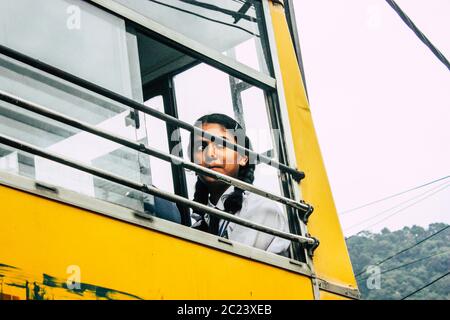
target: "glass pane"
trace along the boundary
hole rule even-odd
[[[169,148],[167,136],[167,128],[165,122],[156,118],[145,114],[145,125],[147,130],[148,140],[148,145],[158,150],[168,154],[169,153]],[[152,181],[153,185],[160,189],[173,193],[174,191],[171,163],[154,157],[150,157],[150,163],[152,175]],[[146,101],[145,105],[159,111],[164,112],[163,98],[161,96],[157,96]]]
[[[261,153],[273,150],[273,135],[277,133],[272,131],[267,111],[264,91],[232,77],[223,72],[204,64],[200,64],[178,75],[174,79],[177,104],[179,118],[191,124],[203,115],[213,113],[220,113],[225,114],[235,119],[243,125],[252,143],[254,151]],[[259,164],[256,169],[254,185],[277,194],[281,194],[278,176],[278,170],[265,164]],[[193,198],[194,186],[197,178],[193,172],[187,172],[188,195]],[[182,130],[183,151],[186,159],[189,140],[189,132]]]
[[[255,69],[268,75],[267,56],[264,23],[261,3],[257,1],[229,0],[210,0],[206,1],[188,0],[150,0],[146,1],[134,0],[115,0],[139,13],[148,17],[164,26],[184,35],[189,38],[196,41]]]
[[[0,105],[0,134],[11,137],[55,153],[104,170],[140,183],[145,176],[141,170],[137,152],[93,135],[49,119],[2,101]],[[129,108],[106,100],[85,90],[80,89],[5,57],[0,57],[0,87],[5,91],[25,99],[42,105],[47,108],[134,141],[141,141],[145,138],[145,131],[137,130]],[[19,152],[1,144],[0,149],[0,169],[27,176],[40,181],[65,188],[104,200],[109,201],[138,210],[143,210],[142,195],[131,190],[97,178],[91,175],[48,160]]]
[[[279,131],[270,129],[271,127],[266,107],[265,97],[263,91],[255,87],[251,87],[241,93],[243,107],[243,113],[247,134],[252,142],[254,150],[259,153],[269,153],[273,155],[275,154],[274,142],[279,143],[281,142],[281,136],[279,135]],[[279,171],[275,168],[265,164],[259,164],[256,168],[254,185],[277,194],[281,196],[281,190],[279,184]]]
[[[55,66],[87,80],[94,82],[116,92],[129,96],[131,95],[130,78],[126,47],[124,45],[126,37],[125,24],[123,20],[80,0],[1,0],[0,5],[0,44]]]

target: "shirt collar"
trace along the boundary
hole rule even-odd
[[[224,206],[224,202],[228,196],[229,195],[234,191],[234,187],[233,186],[229,186],[228,188],[219,199],[216,205],[213,205],[210,201],[209,196],[208,199],[208,205],[212,207],[216,207],[218,209],[223,211],[225,210]]]

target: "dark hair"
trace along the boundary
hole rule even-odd
[[[243,128],[237,121],[226,115],[217,113],[205,115],[196,121],[195,126],[201,127],[201,124],[208,123],[218,124],[229,130],[234,130],[235,135],[237,132],[239,136],[235,136],[235,144],[237,144],[248,149],[252,150],[250,139],[247,136]],[[242,209],[243,197],[244,190],[236,187],[235,186],[233,192],[228,196],[224,202],[224,207],[225,211],[234,214]],[[254,179],[255,164],[248,160],[245,166],[240,166],[238,173],[238,179],[251,184],[253,183]],[[194,201],[204,204],[208,203],[209,192],[207,187],[203,181],[198,178],[195,186]],[[199,229],[215,234],[218,234],[219,221],[220,219],[214,216],[211,216],[209,226],[204,223],[200,227]],[[191,160],[193,162],[194,146],[194,134],[191,133],[189,152]],[[204,214],[203,212],[193,211],[203,218]],[[247,152],[243,154],[249,156]]]

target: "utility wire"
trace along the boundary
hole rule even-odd
[[[431,255],[403,264],[390,269],[384,270],[381,273],[380,271],[380,275],[383,274],[400,269],[419,262],[421,261],[430,259],[437,256],[445,254],[450,252],[450,250],[449,250],[442,252]],[[359,280],[359,281],[363,281],[369,278],[371,276],[369,276]]]
[[[232,27],[243,31],[249,34],[259,38],[261,36],[260,35],[240,26],[211,18],[197,13],[174,6],[155,0],[148,0],[155,3],[169,8],[201,18],[212,22],[228,26],[228,27]],[[250,22],[255,22],[258,18],[251,18],[255,20]]]
[[[450,271],[448,271],[448,272],[442,275],[436,279],[427,284],[411,293],[404,297],[399,300],[404,300],[409,297],[410,297],[415,294],[428,287],[445,277],[449,275],[450,273]]]
[[[450,225],[447,225],[447,226],[441,229],[427,237],[417,242],[413,245],[404,249],[376,263],[375,266],[378,266],[395,257],[417,246],[433,237],[449,228],[450,226]],[[358,277],[366,271],[364,269],[355,275],[355,277]]]
[[[420,199],[416,201],[411,204],[400,209],[380,220],[377,222],[365,227],[364,229],[368,229],[403,211],[427,199],[433,195],[444,190],[450,186],[450,184],[444,183],[423,193],[418,195],[403,202],[378,213],[371,217],[353,225],[345,229],[347,231],[356,227],[366,222],[374,219],[382,214],[390,211],[406,203],[416,199],[421,198]],[[420,197],[431,192],[433,192],[424,197],[420,198]]]
[[[433,53],[450,71],[450,63],[446,58],[431,42],[418,28],[413,22],[402,10],[397,4],[394,0],[385,0],[396,12],[400,17],[406,24],[416,35]]]
[[[450,176],[450,175],[448,175],[437,179],[418,186],[409,189],[389,196],[370,202],[366,204],[355,207],[341,212],[340,215],[346,214],[371,205],[390,199],[404,194],[424,187],[449,178]]]
[[[384,213],[388,212],[392,210],[402,206],[404,204],[414,200],[439,188],[447,184],[447,182],[443,182],[445,183],[439,185],[411,198],[393,206],[378,213],[369,218],[359,222],[347,228],[346,227],[346,231],[354,228],[355,227],[365,223],[376,218]]]
[[[377,222],[370,225],[365,228],[368,229],[384,221],[401,212],[423,201],[427,199],[435,194],[440,192],[444,190],[450,186],[450,184],[447,185],[422,198],[405,207],[404,207],[385,217]]]

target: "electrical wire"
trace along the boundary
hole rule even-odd
[[[431,42],[418,28],[413,22],[402,10],[397,4],[394,0],[385,0],[394,10],[406,24],[415,34],[433,53],[450,71],[450,63],[446,58]]]
[[[347,231],[366,222],[370,221],[383,214],[397,208],[402,206],[402,205],[414,200],[437,189],[447,184],[447,182],[443,182],[445,183],[439,185],[411,198],[393,206],[378,213],[369,218],[359,222],[345,229]]]
[[[437,179],[418,186],[409,189],[383,198],[370,202],[366,204],[355,207],[341,212],[340,215],[343,215],[357,210],[377,203],[396,197],[404,194],[424,187],[435,183],[449,178],[450,176],[450,175],[448,175]]]
[[[155,3],[175,10],[195,16],[196,16],[203,19],[216,23],[241,30],[255,37],[260,37],[260,35],[240,26],[211,18],[197,13],[164,3],[156,0],[148,0]],[[254,17],[255,21],[258,19]]]
[[[384,270],[378,274],[383,274],[400,269],[419,262],[425,260],[431,259],[431,258],[445,254],[450,252],[450,250],[449,250],[442,252],[431,255],[415,260],[409,262],[392,268],[390,269]],[[359,281],[363,281],[369,278],[371,276],[367,276],[367,277],[360,279],[359,280]]]
[[[432,281],[418,289],[404,297],[399,300],[404,300],[409,297],[410,297],[415,294],[430,286],[440,280],[444,278],[450,274],[450,271],[448,271],[448,272],[442,275],[436,279]]]
[[[384,221],[401,212],[423,201],[427,199],[435,194],[440,192],[444,190],[450,186],[450,184],[447,185],[422,198],[411,204],[403,208],[398,210],[391,214],[385,217],[377,222],[370,225],[365,228],[368,229]]]
[[[432,193],[416,201],[409,205],[398,210],[375,223],[364,228],[368,229],[373,226],[374,226],[387,219],[413,206],[427,199],[433,195],[444,190],[450,186],[450,184],[445,183],[438,186],[418,195],[389,208],[378,213],[369,218],[355,224],[345,229],[347,231],[361,225],[378,217],[383,214],[399,207],[404,204],[414,200],[422,196],[431,192]]]
[[[444,231],[450,227],[450,225],[445,226],[447,227],[442,228],[436,232],[415,243],[415,244],[400,251],[374,264],[376,266],[378,266],[395,257],[407,251],[408,251],[424,242],[435,236]],[[358,277],[365,272],[364,267],[363,270],[359,272],[354,276],[357,277]]]

